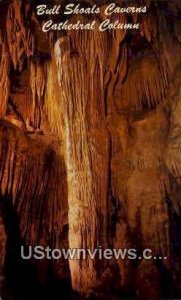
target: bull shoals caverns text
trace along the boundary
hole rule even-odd
[[[44,4],[36,6],[36,14],[39,16],[52,16],[52,18],[47,20],[43,22],[42,29],[43,32],[63,30],[94,30],[97,25],[100,31],[111,30],[140,29],[140,23],[135,22],[127,23],[127,18],[125,18],[125,14],[131,15],[145,13],[147,12],[147,6],[137,6],[139,7],[132,6],[122,7],[118,6],[114,3],[102,6],[94,5],[90,7],[84,7],[80,4],[69,3],[64,8],[60,5],[49,6]],[[53,16],[57,15],[62,15],[67,16],[66,20],[58,23],[54,23]],[[95,17],[101,15],[103,20],[98,23]],[[81,15],[87,16],[87,22],[83,21],[81,17],[79,21],[79,18]],[[111,21],[111,15],[117,16],[117,20]],[[94,19],[88,21],[88,16],[94,16]],[[120,19],[120,15],[122,16]]]

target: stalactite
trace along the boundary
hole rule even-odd
[[[6,21],[7,38],[9,49],[13,63],[15,69],[22,70],[23,64],[26,55],[28,57],[33,55],[35,46],[33,32],[32,34],[32,29],[29,25],[31,17],[31,15],[30,4],[26,3],[23,3],[22,0],[13,0],[13,1],[9,6]],[[24,9],[24,13],[23,15],[23,11]]]
[[[13,73],[12,78],[11,92],[10,101],[9,101],[12,106],[14,110],[24,123],[25,125],[26,123],[30,125],[25,129],[30,132],[30,128],[31,124],[34,124],[33,104],[32,93],[30,83],[30,77],[31,73],[29,67],[27,67],[23,69],[21,73]],[[34,130],[33,127],[32,130]]]
[[[157,34],[157,20],[156,15],[150,12],[146,14],[143,18],[142,25],[141,23],[142,27],[143,35],[145,35],[145,36],[149,43],[150,42],[151,42],[156,38]]]
[[[6,114],[8,99],[9,101],[10,85],[10,81],[9,77],[10,65],[8,51],[5,42],[1,45],[0,44],[1,50],[0,69],[0,115],[1,117],[5,115]]]
[[[168,75],[161,67],[157,61],[154,56],[148,54],[147,58],[141,59],[136,59],[130,62],[128,74],[126,80],[121,84],[119,80],[116,89],[115,99],[118,109],[125,105],[134,110],[139,110],[145,107],[151,108],[155,106],[164,100],[166,92],[168,85]]]
[[[109,53],[108,68],[112,73],[116,73],[117,72],[117,68],[119,61],[120,55],[121,57],[122,52],[120,51],[122,46],[122,42],[123,42],[126,36],[126,34],[127,32],[125,28],[124,30],[116,30],[118,31],[113,30],[109,32],[110,34],[110,41],[111,47]],[[112,14],[109,18],[111,22],[116,22],[114,21],[119,20],[120,23],[125,23],[127,22],[127,18],[125,14],[121,14],[117,16],[114,14]],[[103,19],[107,18],[105,17],[107,16],[103,15]],[[123,52],[123,57],[124,55],[124,50]]]
[[[174,36],[172,32],[169,30],[169,26],[168,21],[163,13],[159,11],[157,14],[158,18],[157,17],[158,29],[158,36],[159,36],[155,43],[154,42],[152,46],[155,51],[155,53],[159,58],[160,62],[164,68],[165,65],[166,66],[170,75],[172,76],[175,70],[180,63],[180,45],[178,41]]]
[[[168,136],[166,152],[165,153],[165,158],[168,169],[180,185],[181,183],[181,138],[180,140],[181,124],[180,115],[181,111],[180,90],[181,75],[180,72],[179,68],[175,71],[172,82],[170,84],[170,89],[169,89],[167,97],[171,102],[171,110],[170,127],[170,131]]]
[[[40,128],[41,123],[42,111],[44,104],[44,99],[46,83],[46,64],[40,63],[37,59],[34,63],[33,60],[30,65],[30,82],[32,93],[33,107],[32,112],[33,110],[33,117],[34,127],[36,128]]]
[[[53,58],[52,62],[48,64],[47,65],[47,84],[45,98],[45,106],[47,113],[51,131],[52,132],[58,135],[58,137],[62,140],[64,136],[63,123],[63,103],[62,103],[60,98],[61,92],[61,90],[58,83],[57,72],[57,67],[55,62],[55,58]]]
[[[61,234],[67,222],[67,201],[66,174],[63,159],[57,156],[53,149],[40,141],[36,141],[28,137],[9,123],[5,121],[1,121],[0,132],[0,140],[3,141],[0,145],[0,157],[1,161],[0,170],[0,188],[2,197],[11,197],[13,206],[15,211],[19,216],[21,237],[27,245],[32,245],[40,244],[46,246],[49,242],[53,248],[60,247],[64,241],[61,240]],[[43,223],[42,232],[39,231],[40,225]]]
[[[118,66],[118,73],[120,82],[123,82],[125,80],[128,70],[128,50],[127,45],[128,44],[124,43],[121,48],[121,53],[120,62]]]

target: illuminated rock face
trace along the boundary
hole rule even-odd
[[[61,88],[62,100],[62,106],[64,118],[65,150],[65,155],[67,170],[68,192],[69,237],[69,244],[71,248],[88,248],[93,249],[101,245],[106,246],[108,242],[108,238],[106,228],[106,218],[108,214],[107,208],[108,194],[108,178],[110,146],[108,130],[106,126],[103,79],[104,75],[104,50],[100,51],[99,47],[96,43],[95,35],[99,33],[80,33],[71,34],[69,39],[65,38],[58,40],[55,46],[55,54],[57,63],[59,83]],[[72,278],[73,288],[84,291],[98,284],[98,271],[96,267],[95,261],[90,259],[85,261],[70,261],[70,267]],[[100,36],[99,42],[104,45],[104,36]],[[72,43],[74,48],[69,48],[68,42]],[[63,49],[68,48],[69,52]],[[70,76],[65,75],[70,73]]]
[[[18,241],[13,242],[15,248],[17,243],[48,246],[52,248],[97,248],[98,246],[120,248],[137,248],[140,252],[146,248],[151,248],[156,256],[167,256],[168,260],[154,261],[142,260],[134,263],[130,260],[106,261],[88,260],[76,260],[52,262],[36,262],[34,274],[42,284],[48,276],[53,280],[71,279],[72,290],[88,294],[104,290],[112,294],[114,289],[123,292],[129,297],[137,295],[137,299],[179,298],[180,261],[178,251],[180,241],[177,233],[180,222],[180,163],[181,159],[180,142],[180,56],[179,34],[177,19],[179,4],[176,0],[171,6],[169,1],[165,5],[170,17],[164,17],[162,4],[158,1],[157,9],[152,1],[148,1],[148,13],[143,15],[140,32],[127,34],[126,30],[100,33],[96,26],[94,31],[69,31],[60,37],[43,34],[39,26],[40,22],[33,14],[34,7],[25,2],[15,0],[10,4],[2,4],[3,18],[0,18],[0,50],[1,54],[0,79],[0,191],[1,198],[0,211],[0,284],[3,285],[3,275],[8,282],[7,270],[9,266],[9,246],[13,230],[10,225],[12,212],[17,218]],[[87,22],[88,16],[80,16],[81,22]],[[126,20],[126,15],[118,15],[119,21]],[[172,23],[172,32],[168,23]],[[176,295],[172,291],[179,291]]]

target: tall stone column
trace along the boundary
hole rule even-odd
[[[64,118],[65,146],[65,151],[67,170],[68,185],[69,245],[70,248],[88,248],[93,249],[99,246],[105,246],[107,242],[107,228],[106,223],[107,209],[108,187],[109,159],[109,136],[106,124],[104,104],[104,70],[106,53],[106,40],[104,34],[100,34],[96,30],[92,32],[80,31],[75,31],[57,41],[55,47],[55,54],[58,71],[58,77],[61,90],[61,102]],[[100,269],[94,260],[88,258],[84,260],[74,259],[70,261],[70,267],[73,289],[78,291],[87,293],[91,289],[97,286],[100,278],[98,272]]]

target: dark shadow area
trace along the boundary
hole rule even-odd
[[[45,270],[46,274],[44,277],[47,279],[43,282],[38,278],[37,274],[38,264],[40,263],[32,260],[23,260],[21,257],[21,247],[22,245],[26,247],[22,241],[19,226],[19,218],[14,208],[10,198],[6,196],[1,197],[0,210],[1,208],[7,238],[6,251],[5,262],[3,276],[5,279],[2,287],[0,295],[2,300],[19,300],[42,299],[63,299],[67,300],[72,298],[72,293],[71,284],[70,280],[59,280],[54,276],[53,271],[53,265],[51,261],[49,261]]]

